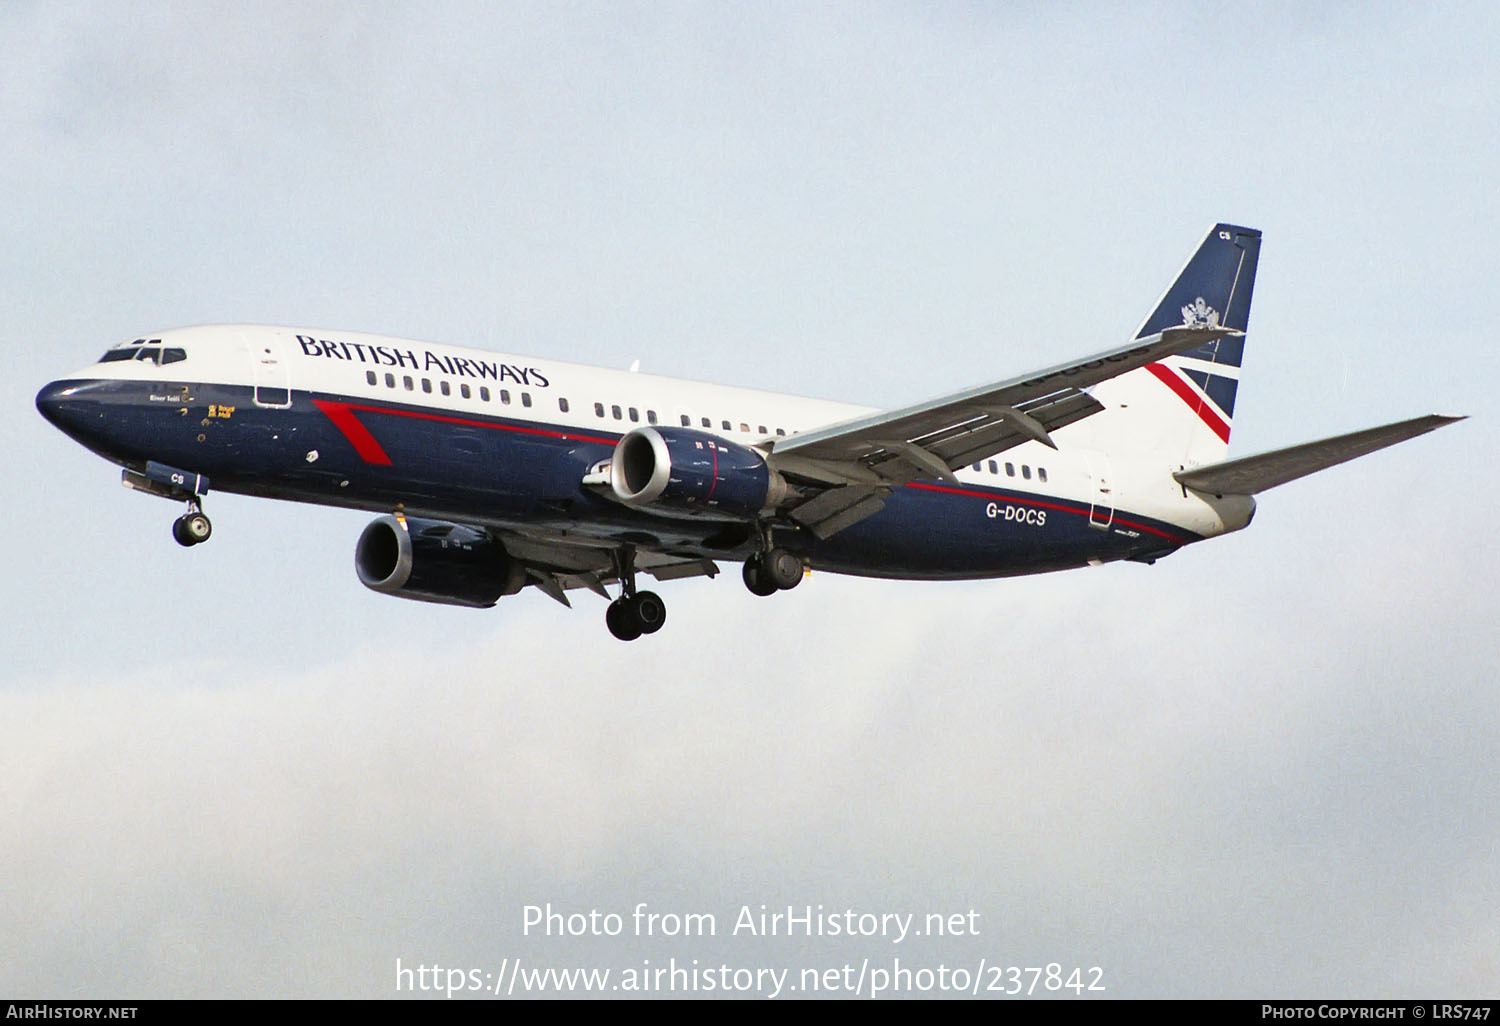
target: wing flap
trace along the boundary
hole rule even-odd
[[[641,567],[644,571],[659,581],[667,581],[699,576],[715,577],[720,571],[716,563],[709,559],[684,559],[677,562],[667,562]]]
[[[618,582],[614,556],[614,547],[604,542],[587,543],[534,533],[497,532],[509,553],[526,565],[530,581],[542,591],[565,605],[570,605],[564,592],[580,588],[586,588],[608,598],[604,584]],[[633,556],[636,569],[662,582],[697,576],[713,577],[720,572],[714,560],[684,553],[638,548]]]
[[[1465,418],[1439,415],[1429,415],[1230,461],[1175,473],[1174,478],[1182,484],[1197,491],[1218,495],[1252,495],[1412,438]]]
[[[795,507],[790,512],[791,518],[809,529],[820,539],[825,539],[853,524],[880,511],[891,492],[889,488],[851,485],[830,489]]]

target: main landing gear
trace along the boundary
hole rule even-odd
[[[189,511],[173,522],[172,532],[174,539],[185,548],[206,542],[212,534],[212,525],[207,515],[203,513],[200,500],[195,496],[189,503]]]
[[[613,636],[625,642],[661,630],[666,618],[665,603],[654,592],[637,590],[633,547],[623,546],[614,555],[614,572],[621,585],[621,595],[610,603],[606,612],[606,625]],[[762,550],[745,560],[743,575],[747,587],[754,594],[764,596],[796,587],[805,575],[802,559],[788,550],[770,544],[769,527],[762,527]]]
[[[632,641],[644,635],[658,632],[665,623],[666,611],[664,601],[653,592],[636,590],[633,549],[625,548],[616,556],[616,571],[622,587],[622,595],[610,603],[606,613],[606,624],[612,635],[621,641]]]
[[[803,578],[803,564],[799,558],[784,548],[771,547],[747,559],[744,564],[743,579],[748,589],[755,595],[768,596],[782,590],[789,590],[797,586]]]

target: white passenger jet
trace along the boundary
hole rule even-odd
[[[1260,455],[1225,461],[1261,237],[1258,231],[1219,223],[1208,234],[1129,343],[1096,355],[891,411],[354,332],[234,325],[181,328],[115,345],[95,364],[45,386],[35,400],[44,417],[85,446],[123,468],[124,485],[187,504],[172,533],[183,546],[207,541],[212,528],[201,504],[209,489],[377,512],[354,547],[357,576],[369,588],[400,597],[483,608],[531,586],[568,606],[570,589],[587,588],[609,600],[606,622],[614,636],[629,641],[662,628],[666,606],[637,583],[642,572],[660,581],[718,573],[720,561],[741,562],[748,590],[761,597],[797,586],[808,569],[901,579],[970,579],[1029,574],[1121,560],[1149,563],[1185,545],[1246,527],[1255,509],[1253,494],[1462,419],[1431,415]]]

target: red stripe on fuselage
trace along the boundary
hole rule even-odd
[[[1187,404],[1222,441],[1227,443],[1229,439],[1230,427],[1205,400],[1196,393],[1188,383],[1161,363],[1147,364],[1146,369],[1166,385]]]
[[[314,403],[348,439],[362,458],[369,463],[390,466],[392,461],[365,426],[354,416],[355,412],[373,413],[560,439],[614,445],[619,439],[555,431],[545,429],[444,415],[415,410],[320,400],[314,399]]]
[[[314,399],[314,403],[344,435],[351,443],[360,457],[367,463],[388,466],[393,463],[375,438],[355,416],[348,404],[324,401]]]

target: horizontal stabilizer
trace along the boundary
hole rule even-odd
[[[1257,455],[1175,473],[1174,478],[1182,484],[1197,491],[1218,495],[1252,495],[1431,431],[1465,417],[1430,415]]]

